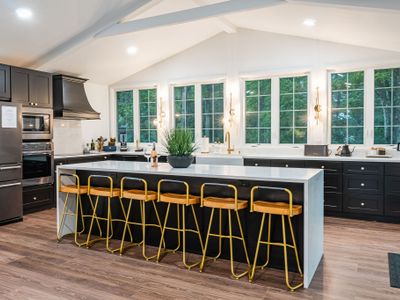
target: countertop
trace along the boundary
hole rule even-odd
[[[148,163],[144,162],[118,161],[100,161],[92,162],[57,166],[57,170],[61,169],[65,170],[100,171],[106,172],[129,173],[149,174],[198,177],[207,178],[223,178],[228,179],[251,180],[303,183],[308,182],[309,180],[324,171],[317,169],[304,169],[286,168],[264,167],[240,166],[216,165],[194,164],[187,168],[177,169],[179,168],[172,168],[168,163],[159,163],[158,168],[152,168]]]
[[[269,153],[261,154],[229,154],[213,153],[205,154],[199,153],[194,156],[214,158],[235,159],[245,158],[243,159],[262,159],[297,160],[311,160],[334,161],[349,161],[372,162],[385,162],[400,163],[400,155],[396,155],[390,158],[379,157],[375,158],[368,158],[363,155],[356,155],[349,157],[342,157],[333,155],[327,156],[306,156],[298,154],[299,155],[275,154],[267,154]],[[129,151],[125,152],[117,151],[115,152],[102,152],[87,154],[75,154],[55,155],[54,159],[61,159],[82,157],[86,157],[106,155],[130,155],[132,156],[143,155],[143,152],[135,152]],[[160,155],[166,155],[165,153]]]

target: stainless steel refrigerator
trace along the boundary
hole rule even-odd
[[[23,209],[22,194],[22,162],[22,135],[21,124],[22,120],[21,113],[21,106],[6,102],[0,102],[0,224],[2,224],[14,221],[22,220]]]

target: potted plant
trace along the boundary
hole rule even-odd
[[[168,154],[167,159],[168,163],[174,168],[186,168],[190,166],[193,161],[193,157],[192,153],[196,151],[197,147],[196,145],[192,143],[193,137],[190,131],[183,129],[171,129],[165,133],[163,143],[162,141],[163,146]]]

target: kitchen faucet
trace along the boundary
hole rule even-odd
[[[226,131],[225,138],[225,142],[229,143],[228,144],[228,146],[227,150],[228,154],[231,154],[234,150],[233,146],[231,146],[231,138],[229,130],[227,133]]]

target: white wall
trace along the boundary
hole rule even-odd
[[[233,131],[233,142],[239,146],[243,140],[241,132],[242,123],[241,86],[242,79],[252,77],[289,75],[293,73],[301,73],[305,72],[310,74],[311,95],[309,104],[310,112],[314,103],[316,86],[320,87],[320,99],[323,111],[321,123],[317,126],[311,119],[309,126],[309,143],[328,143],[327,136],[328,129],[327,90],[327,70],[347,70],[375,66],[400,66],[400,53],[354,46],[265,32],[242,29],[234,34],[220,34],[164,61],[131,76],[113,85],[112,89],[135,88],[157,84],[159,94],[163,99],[167,114],[171,107],[169,98],[170,85],[175,83],[192,83],[222,78],[226,80],[226,95],[233,94],[233,102],[236,112],[236,118]],[[115,111],[111,115],[111,130],[115,133]],[[115,97],[111,94],[111,108]],[[273,139],[277,137],[278,132],[273,132]]]
[[[100,136],[109,138],[110,134],[109,99],[109,90],[108,86],[87,82],[85,85],[85,90],[89,101],[94,110],[100,113],[100,120],[85,120],[81,121],[56,119],[54,121],[54,146],[56,155],[67,154],[82,153],[84,143],[90,143],[91,139],[95,139]]]

